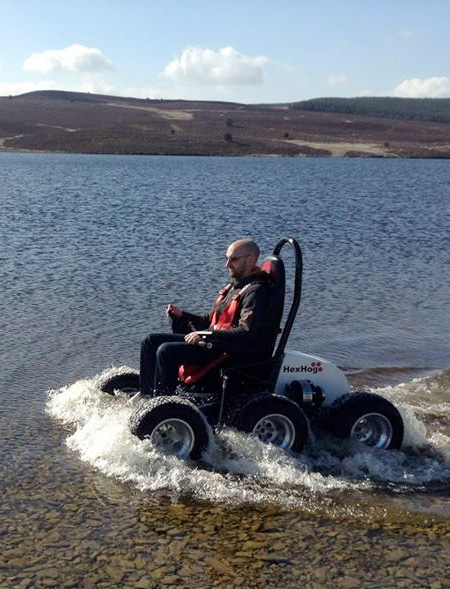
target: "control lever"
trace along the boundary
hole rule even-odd
[[[197,343],[198,346],[203,347],[207,349],[212,349],[213,347],[213,343],[207,340],[206,338],[212,334],[212,332],[207,330],[199,331],[195,330],[203,339]]]
[[[211,342],[208,342],[204,340],[202,340],[197,343],[198,346],[208,349],[212,349],[213,346]],[[187,324],[191,332],[197,331],[196,327],[195,326],[192,321],[189,321]]]

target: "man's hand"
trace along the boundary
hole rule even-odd
[[[199,343],[201,341],[203,341],[203,339],[199,332],[194,331],[185,335],[184,339],[187,343],[195,345]]]
[[[175,317],[180,318],[182,314],[182,310],[172,304],[169,304],[166,309],[166,316],[170,318]]]

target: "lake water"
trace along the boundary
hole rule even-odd
[[[238,513],[262,522],[277,516],[289,530],[300,518],[320,527],[337,520],[355,526],[416,525],[420,528],[450,527],[450,235],[450,167],[447,161],[99,156],[1,153],[0,158],[0,334],[0,421],[3,437],[0,453],[3,535],[10,558],[0,562],[0,576],[23,586],[62,586],[54,572],[42,577],[48,557],[20,561],[23,550],[33,551],[44,541],[64,564],[67,576],[88,569],[98,574],[100,554],[136,550],[136,538],[152,517],[146,534],[173,529],[174,522],[203,522],[207,514],[233,526]],[[291,235],[302,244],[305,268],[302,304],[287,347],[326,357],[345,370],[354,388],[369,388],[391,399],[403,414],[406,426],[405,446],[399,452],[375,452],[326,440],[312,440],[302,456],[291,456],[240,434],[224,431],[220,438],[236,452],[225,454],[220,444],[212,448],[200,467],[160,456],[128,433],[129,404],[102,396],[96,386],[99,374],[126,366],[137,368],[140,339],[150,331],[168,330],[163,311],[168,301],[197,312],[208,312],[219,288],[226,283],[225,248],[235,237],[253,236],[267,255],[280,237]],[[137,581],[130,565],[128,578],[117,563],[115,583]],[[93,549],[101,536],[108,550]],[[287,252],[288,273],[292,263]]]

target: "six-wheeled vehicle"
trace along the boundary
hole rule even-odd
[[[370,392],[351,392],[346,376],[337,366],[320,357],[285,349],[300,304],[303,264],[301,248],[295,238],[287,237],[278,241],[271,255],[264,259],[261,268],[272,276],[271,294],[267,312],[276,314],[279,327],[272,357],[260,362],[241,362],[218,350],[217,356],[209,365],[180,373],[180,381],[175,395],[165,395],[138,400],[130,419],[131,432],[141,439],[149,439],[157,448],[182,458],[198,459],[208,444],[209,436],[218,428],[229,427],[256,435],[260,440],[299,453],[307,442],[310,422],[317,422],[340,438],[350,438],[371,447],[381,449],[396,449],[401,446],[404,428],[400,413],[387,399]],[[100,387],[105,393],[133,396],[139,391],[139,376],[135,371],[115,375],[102,382]],[[285,246],[290,246],[294,252],[295,262],[292,299],[286,318],[282,326],[286,292],[285,265],[280,253]]]

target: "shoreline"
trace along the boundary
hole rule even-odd
[[[346,148],[349,144],[342,144],[342,147],[337,143],[330,144],[330,153],[309,154],[254,153],[250,154],[245,153],[241,154],[211,153],[186,153],[162,152],[145,153],[141,152],[101,151],[94,151],[90,152],[84,151],[53,150],[10,147],[2,145],[2,139],[0,139],[0,154],[4,153],[47,154],[82,155],[91,156],[99,155],[106,156],[125,156],[172,157],[237,158],[241,157],[246,158],[314,158],[337,159],[383,159],[390,160],[394,159],[411,160],[445,160],[450,159],[450,153],[439,155],[434,154],[430,155],[413,155],[407,156],[395,153],[382,153],[382,148],[373,147],[371,152],[369,144],[366,151],[353,151],[349,154]],[[323,149],[329,144],[323,143],[314,143],[298,142],[298,144],[309,149],[316,149],[312,146],[314,145]]]

